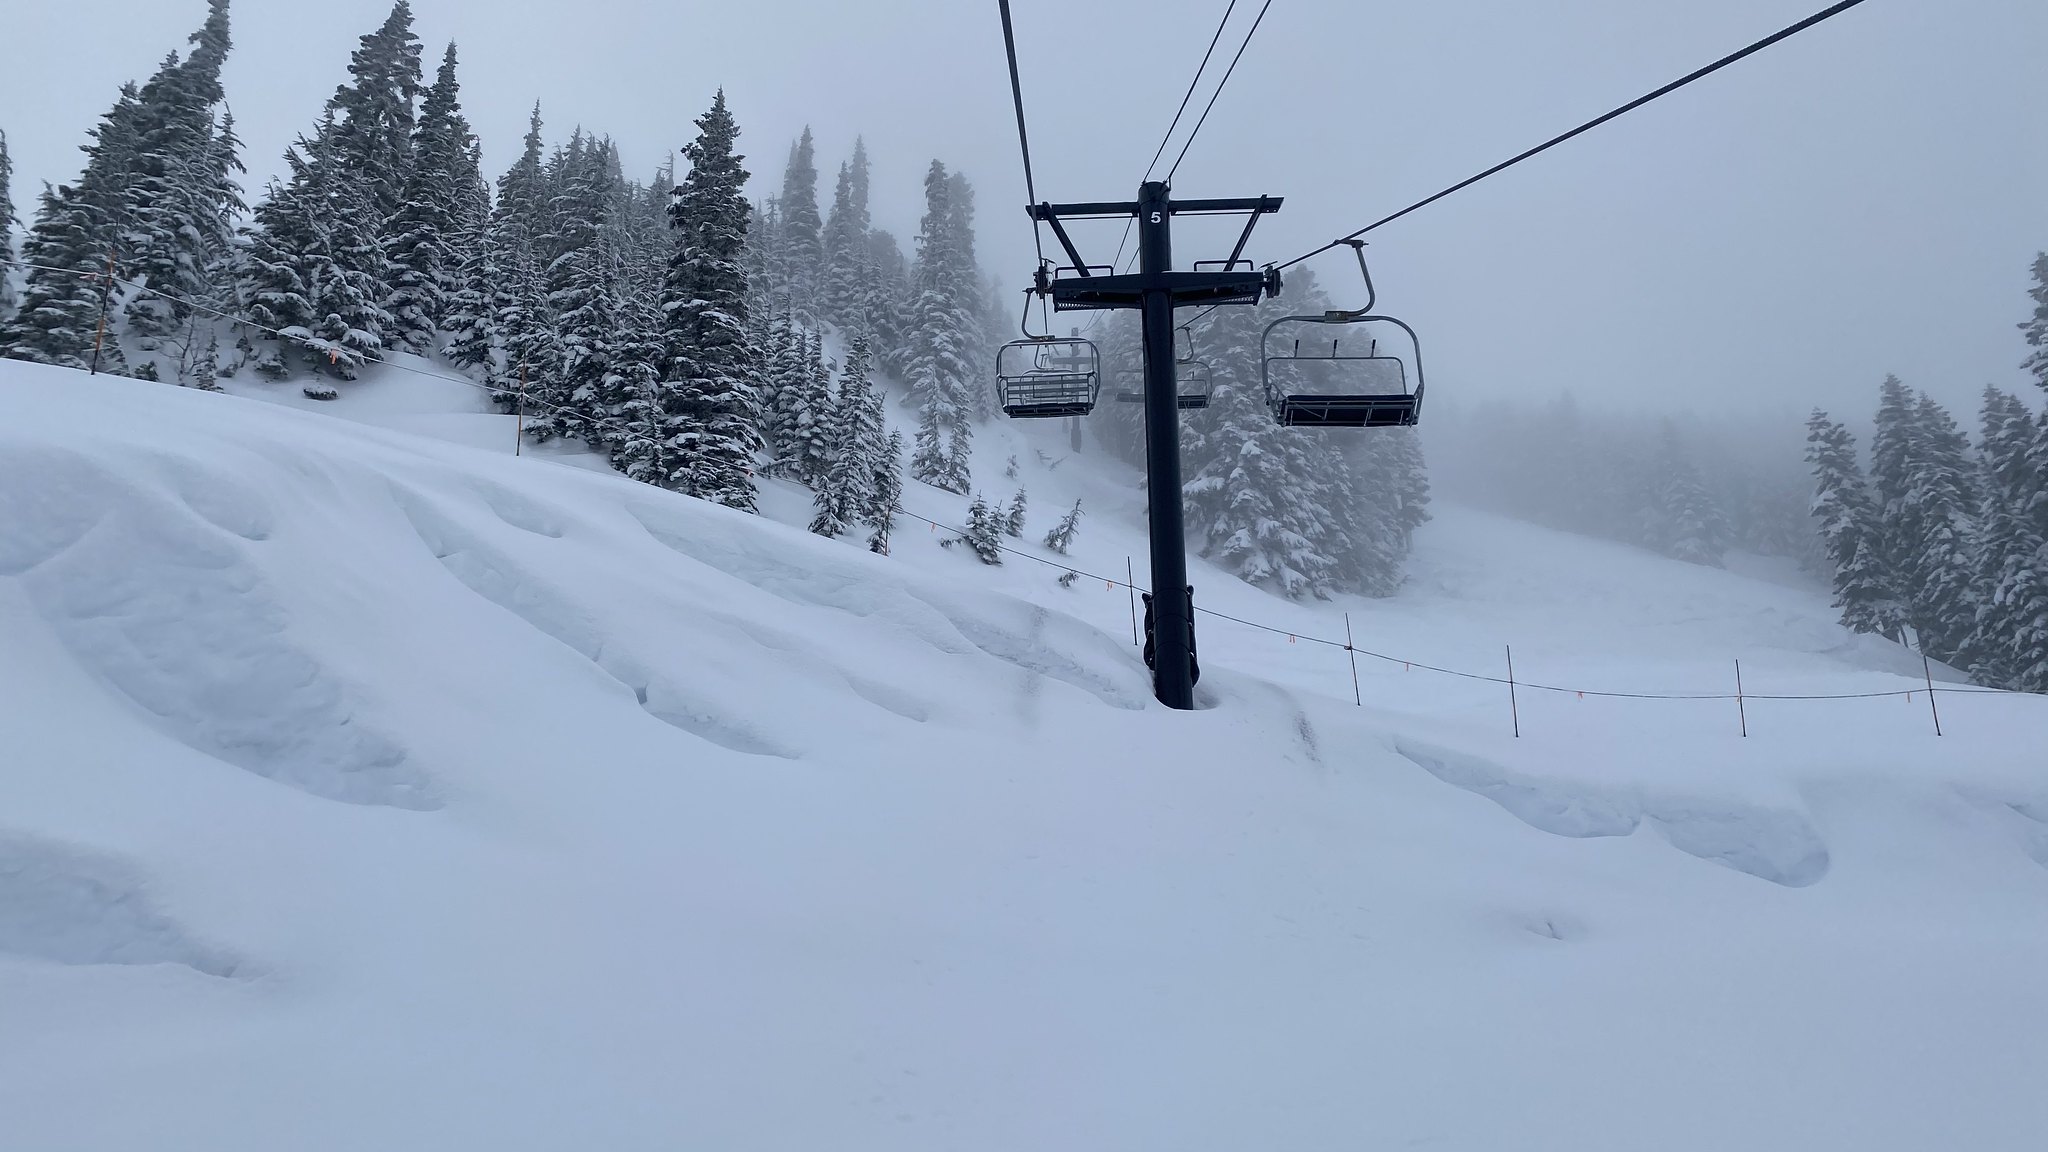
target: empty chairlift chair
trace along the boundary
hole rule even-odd
[[[1419,342],[1412,328],[1395,317],[1370,314],[1376,299],[1360,242],[1352,242],[1367,284],[1368,302],[1358,310],[1279,318],[1266,327],[1262,342],[1262,377],[1267,400],[1279,424],[1292,427],[1404,427],[1417,425],[1425,386]],[[1396,335],[1405,335],[1408,357],[1383,347],[1382,338]]]
[[[1080,338],[1035,337],[1008,343],[999,350],[996,373],[1002,411],[1010,418],[1050,418],[1088,415],[1093,410],[1100,393],[1099,354],[1093,342]]]
[[[1185,326],[1175,329],[1175,369],[1177,394],[1176,405],[1182,411],[1208,408],[1213,390],[1213,375],[1208,364],[1194,357],[1191,332]],[[1117,372],[1118,401],[1122,403],[1143,403],[1144,376],[1141,369],[1125,369]]]

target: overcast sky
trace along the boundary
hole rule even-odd
[[[1973,411],[1982,384],[2024,387],[2018,332],[2032,254],[2048,245],[2048,5],[2041,0],[1875,0],[1677,94],[1373,234],[1381,303],[1423,332],[1437,395],[1476,398],[1573,390],[1584,400],[1657,408],[1791,412],[1816,402],[1863,414],[1887,370]],[[984,260],[1019,287],[1031,271],[1030,233],[994,0],[572,0],[414,0],[430,69],[448,39],[461,44],[465,101],[494,176],[511,158],[536,99],[556,140],[578,124],[615,136],[636,171],[683,145],[716,86],[726,87],[757,181],[778,181],[790,139],[808,122],[818,136],[825,184],[858,133],[876,158],[877,220],[906,239],[914,232],[924,164],[935,156],[967,171],[979,189]],[[1261,261],[1294,256],[1810,13],[1821,0],[1277,0],[1174,183],[1180,196],[1283,194],[1287,207],[1262,225],[1251,254]],[[1089,199],[1131,196],[1227,0],[1016,0],[1017,32],[1041,198]],[[78,144],[124,80],[142,78],[204,18],[204,0],[71,0],[6,6],[0,118],[17,159],[16,202],[26,212],[40,181],[74,177]],[[235,0],[228,92],[246,143],[252,197],[342,78],[356,38],[382,20],[389,0]],[[1178,261],[1225,254],[1228,239],[1190,224],[1175,242]],[[1354,284],[1338,253],[1314,265],[1335,290]],[[1260,3],[1240,0],[1218,71]],[[1108,261],[1114,230],[1083,238],[1090,259]]]

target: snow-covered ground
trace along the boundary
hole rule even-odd
[[[1124,591],[1020,559],[989,569],[913,521],[888,559],[801,532],[805,494],[775,483],[754,519],[630,483],[561,450],[513,456],[511,422],[456,385],[379,375],[320,405],[281,385],[235,385],[284,405],[0,361],[0,1147],[27,1149],[1635,1149],[2041,1149],[2048,1124],[2048,700],[1943,693],[1937,739],[1925,698],[1749,702],[1746,740],[1731,701],[1641,701],[1524,691],[1516,740],[1504,688],[1361,659],[1359,708],[1344,651],[1206,618],[1200,712],[1176,714],[1151,703]],[[1842,633],[1820,593],[1442,507],[1399,598],[1296,606],[1195,565],[1198,604],[1305,636],[1343,637],[1399,658],[1494,674],[1512,643],[1519,679],[1604,691],[1725,692],[1796,694],[1906,689],[1921,671],[1903,652]],[[1110,576],[1144,553],[1135,476],[1062,436],[1006,426],[984,432],[975,463],[993,499],[1010,452],[1033,499],[1025,551],[1078,495],[1087,510],[1071,564]],[[965,501],[913,485],[910,511],[959,524]]]

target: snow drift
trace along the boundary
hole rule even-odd
[[[2034,1148],[2048,1120],[2048,787],[2037,752],[2048,716],[2035,700],[1955,696],[1948,738],[1900,700],[1757,705],[1746,741],[1721,703],[1532,699],[1512,740],[1497,689],[1368,661],[1357,708],[1342,654],[1205,623],[1203,711],[1177,715],[1152,704],[1119,591],[1060,586],[1035,564],[986,569],[909,531],[891,559],[591,471],[240,399],[0,362],[0,1107],[8,1146],[27,1149],[860,1148]],[[1297,606],[1203,575],[1200,603],[1311,635],[1341,634],[1345,610],[1377,648],[1489,668],[1503,638],[1556,682],[1715,689],[1731,651],[1775,687],[1901,685],[1896,655],[1842,634],[1814,594],[1452,510],[1422,535],[1412,587],[1395,601]],[[1042,462],[1009,430],[983,450],[1023,449],[1037,507],[1090,501],[1074,565],[1099,572],[1136,547],[1136,502],[1102,461]],[[921,490],[912,510],[957,523],[959,500]]]

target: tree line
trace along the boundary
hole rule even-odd
[[[2037,411],[2023,398],[1988,385],[1983,392],[1976,445],[1942,405],[1889,376],[1881,385],[1866,459],[1849,429],[1817,408],[1808,421],[1808,453],[1816,488],[1812,510],[1826,549],[1835,597],[1845,627],[1906,643],[1969,674],[1981,684],[2033,692],[2048,692],[2048,415]],[[2022,366],[2048,391],[2048,253],[2033,263],[2032,315],[2019,326],[2031,351]]]
[[[814,488],[817,532],[867,528],[869,546],[884,550],[905,480],[970,495],[974,428],[998,412],[988,364],[1008,317],[976,253],[976,191],[962,174],[932,160],[917,234],[906,244],[872,222],[868,149],[856,139],[822,198],[818,144],[807,129],[790,147],[777,190],[751,203],[737,122],[721,90],[685,148],[643,177],[628,174],[612,138],[580,127],[551,147],[538,105],[512,165],[490,180],[462,103],[458,48],[448,44],[430,78],[408,0],[356,43],[341,83],[251,210],[237,182],[244,172],[219,73],[230,50],[229,0],[209,0],[205,24],[142,85],[128,85],[91,133],[78,179],[42,193],[21,253],[27,271],[0,279],[0,355],[73,368],[91,363],[103,301],[111,322],[100,370],[169,375],[199,388],[246,370],[326,397],[395,354],[437,357],[470,377],[507,411],[524,411],[528,437],[583,441],[632,478],[751,511],[763,476],[786,476]],[[1260,403],[1254,310],[1229,308],[1195,324],[1216,368],[1218,403],[1189,417],[1188,503],[1206,553],[1246,579],[1295,596],[1392,591],[1429,497],[1419,446],[1411,433],[1326,434],[1276,428]],[[1136,408],[1105,405],[1094,425],[1118,456],[1142,461]],[[908,442],[888,429],[885,381],[899,381],[913,429]],[[12,221],[4,138],[0,136],[0,220]]]

